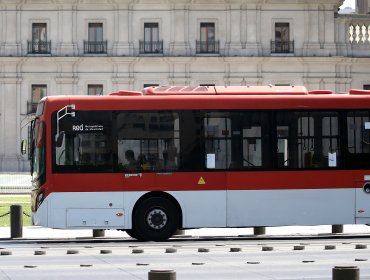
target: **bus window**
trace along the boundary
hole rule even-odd
[[[334,112],[325,112],[323,113],[316,113],[315,121],[319,124],[321,123],[321,136],[318,140],[318,144],[315,146],[319,147],[320,139],[321,139],[322,152],[321,157],[325,160],[317,162],[313,161],[313,167],[327,167],[332,168],[341,166],[341,158],[339,136],[339,127],[338,114]]]
[[[46,157],[46,140],[45,135],[46,131],[45,127],[45,123],[36,118],[32,125],[33,130],[32,133],[32,138],[31,161],[31,171],[32,177],[34,184],[34,186],[38,187],[44,182],[46,169],[45,163]]]
[[[293,158],[294,154],[293,141],[294,140],[293,131],[296,131],[296,122],[292,119],[294,116],[292,112],[278,112],[276,115],[276,123],[277,151],[277,168],[285,168],[294,166],[295,163]]]
[[[186,171],[200,171],[204,169],[204,161],[203,138],[202,138],[204,127],[204,113],[200,111],[196,110],[186,110],[181,112],[181,121],[180,125],[181,129],[181,149],[180,153],[181,155],[180,160],[181,160],[180,164],[181,170]]]
[[[266,168],[271,167],[270,163],[271,161],[270,144],[271,140],[270,135],[270,120],[269,113],[265,112],[231,112],[231,163],[229,168],[239,170],[245,169]]]
[[[302,169],[325,168],[335,168],[339,166],[340,162],[339,133],[338,114],[334,112],[307,112],[278,112],[276,117],[277,123],[276,131],[277,135],[277,166],[280,168],[297,168]]]
[[[370,111],[354,111],[348,113],[347,118],[347,132],[348,136],[347,140],[348,144],[347,152],[347,168],[370,168]]]
[[[205,142],[206,164],[207,169],[226,169],[230,167],[231,161],[231,120],[228,113],[213,112],[205,114],[204,123]]]
[[[243,113],[242,124],[243,149],[242,168],[270,167],[270,124],[270,120],[269,116],[267,112],[248,112]],[[235,144],[233,141],[233,146]]]
[[[106,112],[92,112],[76,112],[76,118],[67,117],[61,120],[60,125],[62,133],[60,135],[60,145],[55,145],[55,162],[56,170],[62,172],[66,171],[71,172],[113,172],[114,163],[113,159],[115,158],[112,146],[111,126],[110,113]]]
[[[178,170],[179,166],[179,150],[180,146],[179,133],[179,118],[177,113],[165,111],[154,111],[150,112],[119,112],[117,115],[117,135],[118,139],[117,144],[119,169],[124,172],[143,172],[147,171],[164,172],[170,172]]]

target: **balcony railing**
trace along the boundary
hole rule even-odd
[[[38,102],[27,101],[27,114],[35,114],[37,109],[38,103]]]
[[[27,41],[28,45],[28,54],[50,54],[51,52],[51,41]]]
[[[84,41],[84,53],[93,54],[106,54],[107,52],[107,41]]]
[[[349,26],[349,30],[348,31],[349,35],[349,39],[350,43],[365,44],[370,43],[370,25],[367,21],[367,23],[353,24],[352,22]]]
[[[283,54],[294,53],[294,41],[283,42],[271,41],[271,53],[281,53]]]
[[[219,42],[218,40],[216,41],[196,41],[196,53],[201,54],[218,54],[219,52]]]
[[[162,54],[163,52],[163,41],[141,41],[140,39],[139,44],[139,50],[140,54]]]

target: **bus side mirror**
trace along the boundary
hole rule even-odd
[[[21,154],[24,155],[27,153],[27,140],[23,139],[21,142]]]
[[[65,131],[61,131],[60,133],[56,135],[56,147],[58,147],[58,148],[62,146],[63,141],[65,133],[63,132]]]

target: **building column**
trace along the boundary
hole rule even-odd
[[[303,47],[303,55],[306,56],[310,56],[317,55],[317,51],[320,50],[319,37],[318,38],[319,32],[319,14],[318,7],[313,5],[308,5],[306,6],[305,17],[305,25],[307,29],[305,33],[305,41]]]
[[[4,36],[3,41],[4,39],[3,54],[1,55],[8,56],[16,56],[21,55],[21,45],[17,38],[20,33],[20,23],[19,25],[21,11],[19,11],[17,5],[8,4],[4,6],[3,16],[3,20],[2,24],[5,24],[5,28],[3,28],[4,32]],[[13,2],[18,2],[17,0]]]
[[[188,39],[189,35],[188,34],[189,23],[188,16],[189,12],[187,7],[183,5],[178,5],[174,4],[171,13],[172,24],[171,31],[170,55],[175,56],[186,56],[190,55],[190,49]]]
[[[23,159],[20,154],[20,114],[19,110],[20,106],[20,89],[21,79],[16,77],[11,78],[2,78],[2,85],[1,83],[2,93],[1,126],[0,125],[1,130],[0,165],[0,170],[7,172],[16,172],[24,169]]]
[[[334,56],[336,56],[336,52],[335,31],[335,20],[333,16],[334,11],[327,6],[325,6],[325,10],[323,11],[324,15],[324,24],[326,32],[324,32],[324,43],[325,55]]]
[[[246,33],[245,44],[245,56],[258,56],[262,55],[261,34],[261,6],[259,5],[252,4],[243,9],[241,32]]]
[[[113,55],[116,56],[129,56],[133,54],[133,46],[132,42],[129,42],[129,30],[133,26],[129,24],[130,16],[129,10],[128,6],[124,6],[117,5],[117,6],[114,12],[114,28],[115,28],[114,32]]]
[[[64,6],[60,5],[62,6],[58,6],[58,33],[57,54],[60,56],[72,56],[77,55],[77,42],[75,41],[76,37],[77,11],[75,6]]]
[[[242,10],[241,12],[240,6],[235,6],[231,5],[227,11],[227,26],[226,33],[227,35],[225,47],[225,55],[227,56],[231,56],[242,55],[244,49],[246,48],[242,49],[241,38],[241,16]]]

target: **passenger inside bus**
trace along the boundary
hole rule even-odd
[[[177,149],[175,146],[171,146],[166,150],[163,151],[163,160],[162,164],[163,164],[162,168],[166,171],[172,171],[177,169],[176,159],[177,155]]]
[[[148,171],[152,170],[152,166],[144,154],[140,154],[138,157],[138,161],[140,168],[144,171]]]
[[[125,153],[125,157],[128,163],[124,165],[124,170],[130,172],[136,172],[140,170],[138,161],[136,161],[134,153],[132,150],[127,150]]]

